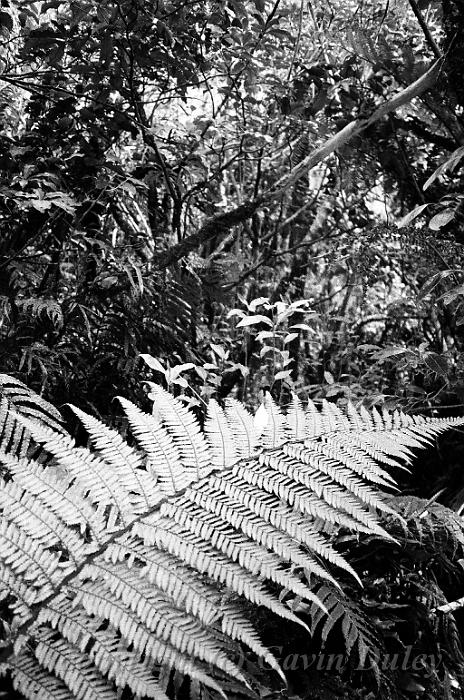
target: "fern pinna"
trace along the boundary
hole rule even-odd
[[[153,414],[146,414],[126,399],[120,399],[134,439],[134,447],[100,421],[74,408],[89,436],[89,447],[78,447],[63,429],[56,411],[11,378],[2,377],[2,386],[10,387],[2,402],[1,464],[0,591],[10,610],[2,652],[2,671],[11,674],[14,686],[27,698],[102,700],[119,697],[123,688],[136,697],[165,698],[171,673],[189,677],[193,697],[203,688],[223,697],[231,682],[249,689],[250,681],[236,657],[237,644],[244,645],[282,676],[277,661],[265,647],[245,614],[246,605],[263,606],[282,618],[307,626],[294,612],[296,601],[306,600],[315,616],[313,626],[327,613],[328,590],[337,591],[337,566],[356,579],[358,575],[331,544],[331,533],[341,528],[389,539],[380,523],[379,512],[397,516],[380,490],[395,485],[385,468],[407,463],[415,449],[451,424],[463,424],[463,419],[428,419],[349,408],[346,414],[327,402],[320,413],[310,401],[305,411],[296,396],[285,416],[268,395],[257,422],[240,403],[230,398],[223,409],[211,399],[202,431],[192,412],[160,387],[152,384]],[[15,401],[15,391],[28,400]],[[7,437],[12,429],[22,439]]]

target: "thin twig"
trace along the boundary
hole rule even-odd
[[[301,0],[300,5],[298,24],[298,31],[296,39],[292,59],[288,71],[286,81],[289,86],[293,69],[298,53],[300,44],[302,29],[303,18],[304,8],[304,0]]]
[[[436,59],[440,59],[442,55],[439,48],[434,39],[425,21],[421,11],[418,6],[416,0],[408,0],[411,8],[418,21],[419,24],[423,32],[427,42],[434,55]]]

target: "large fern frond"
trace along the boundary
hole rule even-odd
[[[278,671],[278,666],[243,613],[243,599],[256,606],[264,606],[278,616],[306,626],[292,610],[292,599],[306,599],[317,622],[335,610],[346,627],[349,615],[336,581],[343,575],[358,576],[332,544],[330,530],[344,528],[386,539],[392,538],[380,524],[379,513],[401,519],[377,485],[392,485],[392,478],[380,465],[410,460],[410,451],[450,425],[464,423],[464,419],[432,420],[351,410],[345,415],[328,403],[317,413],[312,405],[304,416],[296,399],[286,417],[268,397],[265,403],[268,419],[264,431],[256,431],[246,410],[230,401],[224,411],[214,402],[210,405],[204,435],[194,414],[166,392],[153,384],[154,415],[146,414],[122,399],[136,447],[129,447],[116,432],[75,408],[89,435],[89,448],[80,448],[60,429],[18,414],[13,416],[49,456],[47,467],[23,455],[0,453],[0,461],[9,475],[1,489],[0,596],[12,595],[11,637],[4,651],[14,684],[28,698],[43,697],[44,674],[51,673],[50,697],[110,698],[127,686],[135,695],[164,699],[163,674],[170,668],[222,695],[222,681],[228,677],[247,685],[246,674],[234,661],[230,644],[243,643]],[[363,655],[370,642],[366,631],[361,642],[361,622],[352,621],[347,638]]]

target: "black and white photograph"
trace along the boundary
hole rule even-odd
[[[0,700],[464,700],[464,0],[0,0]]]

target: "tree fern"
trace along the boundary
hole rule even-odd
[[[328,403],[319,414],[312,405],[305,414],[296,399],[286,417],[268,397],[265,406],[268,418],[264,431],[256,430],[247,411],[231,400],[224,409],[212,401],[203,433],[193,413],[161,388],[151,385],[154,415],[145,414],[128,401],[121,400],[136,444],[134,448],[99,421],[74,408],[89,434],[89,448],[77,447],[53,414],[49,421],[16,412],[10,401],[5,421],[14,420],[49,457],[46,465],[4,444],[0,460],[7,475],[0,491],[2,514],[0,537],[0,596],[10,595],[12,619],[3,652],[5,671],[10,671],[16,688],[29,698],[44,697],[49,673],[49,698],[112,698],[125,687],[138,696],[165,698],[165,675],[171,670],[190,677],[191,682],[221,695],[228,679],[247,685],[246,672],[234,661],[231,644],[244,644],[278,672],[278,665],[244,614],[243,598],[305,628],[307,624],[292,611],[292,599],[305,599],[322,620],[333,601],[320,591],[336,592],[341,571],[358,579],[357,574],[331,543],[330,530],[336,527],[391,540],[380,522],[379,513],[399,518],[377,485],[391,485],[392,479],[381,466],[410,459],[410,450],[460,419],[426,421],[398,414],[356,412],[352,407],[346,415]],[[302,439],[302,424],[309,436]]]

